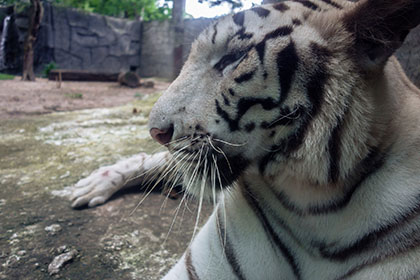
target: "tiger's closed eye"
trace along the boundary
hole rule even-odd
[[[224,56],[214,65],[214,69],[221,72],[228,66],[234,63],[242,58],[246,55],[247,51],[248,50],[244,50],[240,51],[234,51]]]

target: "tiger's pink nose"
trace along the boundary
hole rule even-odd
[[[163,145],[167,145],[171,140],[173,135],[174,130],[172,125],[170,128],[162,130],[157,128],[153,128],[150,130],[150,134],[152,137],[154,139],[159,143]]]

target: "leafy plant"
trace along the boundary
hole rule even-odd
[[[156,0],[55,0],[52,2],[62,6],[69,7],[73,7],[84,11],[97,13],[105,15],[126,18],[141,18],[146,21],[151,20],[161,20],[170,18],[171,14],[171,10],[167,4],[173,0],[166,0],[160,7]]]
[[[171,9],[168,4],[173,0],[164,0],[163,4],[159,5],[157,0],[51,0],[51,3],[66,7],[73,7],[88,12],[93,12],[105,15],[132,19],[137,18],[141,18],[146,21],[153,20],[163,20],[171,17]],[[21,5],[28,6],[27,0],[0,0],[0,5],[9,5],[14,4],[16,7]]]
[[[43,71],[42,71],[44,79],[48,77],[51,70],[57,69],[57,66],[55,62],[53,61],[45,65]]]

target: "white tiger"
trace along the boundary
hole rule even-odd
[[[180,260],[163,279],[313,279],[318,280],[341,279],[420,279],[420,107],[419,90],[410,83],[392,54],[402,43],[409,30],[420,23],[420,0],[366,0],[358,2],[341,0],[296,0],[258,7],[219,19],[199,36],[180,75],[156,103],[150,115],[149,125],[152,137],[168,148],[169,152],[152,155],[143,154],[102,169],[78,183],[73,193],[74,207],[104,203],[114,192],[122,188],[127,177],[150,170],[162,176],[169,172],[173,181],[182,180],[185,190],[200,198],[218,196],[218,203],[213,213]]]

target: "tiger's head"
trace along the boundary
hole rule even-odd
[[[358,3],[334,0],[295,0],[266,5],[221,18],[205,30],[194,42],[188,59],[178,77],[156,103],[150,115],[149,125],[152,137],[169,149],[176,163],[176,168],[184,173],[184,184],[189,192],[197,194],[198,190],[208,192],[209,186],[218,189],[232,185],[245,172],[254,172],[264,177],[285,173],[315,184],[336,184],[350,176],[355,166],[375,147],[379,145],[380,139],[386,129],[386,117],[382,113],[384,75],[384,68],[388,59],[403,40],[409,29],[414,27],[420,20],[413,8],[419,8],[419,1],[369,0]],[[203,188],[189,187],[198,183]]]

